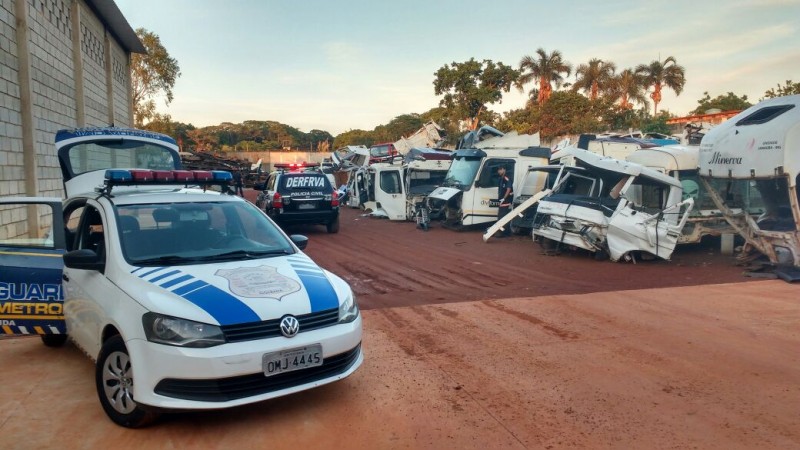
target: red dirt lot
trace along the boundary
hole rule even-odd
[[[118,428],[105,417],[95,394],[93,363],[70,344],[60,349],[45,348],[37,338],[0,339],[0,448],[178,449],[279,448],[439,449],[680,448],[800,448],[800,297],[797,285],[774,280],[754,281],[744,278],[731,257],[720,256],[714,245],[679,248],[671,262],[610,263],[594,261],[589,255],[567,252],[559,256],[544,256],[530,238],[516,237],[482,243],[480,232],[456,232],[436,227],[425,233],[413,225],[363,217],[357,210],[343,209],[340,233],[329,236],[321,226],[300,226],[288,231],[309,235],[308,255],[352,284],[363,311],[365,360],[362,367],[348,379],[302,393],[229,410],[169,414],[147,429],[133,430]]]

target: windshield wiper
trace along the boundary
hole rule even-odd
[[[167,255],[159,257],[147,259],[135,262],[140,265],[159,264],[183,264],[187,263],[200,261],[205,258],[191,257],[184,257],[176,255]]]
[[[287,255],[294,254],[290,250],[284,249],[280,249],[278,250],[256,251],[239,250],[203,257],[202,260],[217,260],[240,259],[255,259],[272,256]]]

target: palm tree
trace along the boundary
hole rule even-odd
[[[662,98],[661,92],[663,87],[671,88],[678,96],[682,91],[685,81],[685,70],[683,66],[678,65],[674,57],[669,56],[662,62],[655,60],[648,65],[642,64],[636,67],[636,73],[643,76],[647,86],[653,86],[654,90],[650,95],[654,102],[654,115],[656,115],[658,110],[658,105]]]
[[[613,62],[606,62],[600,59],[594,58],[587,64],[580,64],[576,70],[576,82],[572,85],[572,89],[575,93],[579,90],[588,91],[590,100],[596,100],[601,90],[608,90],[612,81],[616,67]]]
[[[536,49],[537,58],[527,55],[520,60],[519,68],[521,75],[516,84],[518,88],[522,91],[524,85],[534,80],[538,80],[538,90],[537,101],[539,105],[544,104],[549,98],[552,92],[553,82],[558,89],[564,81],[564,76],[570,76],[573,67],[568,62],[564,61],[560,51],[554,50],[549,56],[543,48]]]
[[[618,99],[622,108],[629,109],[633,108],[633,102],[639,103],[646,106],[647,104],[647,99],[645,95],[645,82],[642,75],[638,74],[631,68],[627,68],[614,77],[611,84],[611,93],[615,101]]]

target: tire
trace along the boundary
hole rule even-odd
[[[107,340],[103,345],[96,366],[96,386],[99,399],[102,406],[108,417],[116,424],[128,428],[139,428],[147,425],[159,416],[156,412],[145,410],[134,401],[134,384],[131,361],[123,340],[121,336],[115,335]]]
[[[332,234],[334,233],[338,233],[339,229],[339,218],[337,217],[334,221],[327,224],[326,225],[327,232]]]
[[[45,346],[54,348],[63,346],[67,340],[67,334],[42,334],[40,336]]]

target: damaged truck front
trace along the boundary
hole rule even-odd
[[[691,197],[682,201],[682,189],[680,181],[641,165],[605,157],[580,149],[569,149],[577,164],[585,170],[568,172],[560,178],[550,194],[540,201],[534,223],[533,236],[540,241],[545,249],[554,250],[564,247],[580,248],[594,253],[598,260],[607,256],[613,261],[630,260],[638,256],[645,258],[649,255],[669,260],[693,205]]]
[[[496,221],[498,208],[497,189],[499,178],[497,171],[498,167],[505,167],[507,176],[511,179],[514,193],[521,192],[523,183],[527,178],[529,168],[548,164],[551,149],[539,146],[539,135],[520,135],[514,132],[503,135],[495,136],[473,144],[475,148],[461,148],[455,152],[452,164],[442,185],[430,194],[428,202],[432,211],[439,212],[431,218],[442,220],[446,227],[457,229],[482,224],[488,224]],[[540,191],[547,175],[542,175],[535,184],[534,191]]]
[[[712,198],[728,222],[746,240],[742,256],[747,257],[757,252],[767,256],[772,263],[787,266],[800,266],[800,208],[798,204],[800,175],[800,94],[769,99],[749,108],[713,129],[704,136],[700,147],[699,166],[701,179],[712,194]],[[764,213],[755,219],[748,214],[736,210],[730,204],[731,193],[736,191],[742,183],[754,186],[758,191],[764,206]]]

